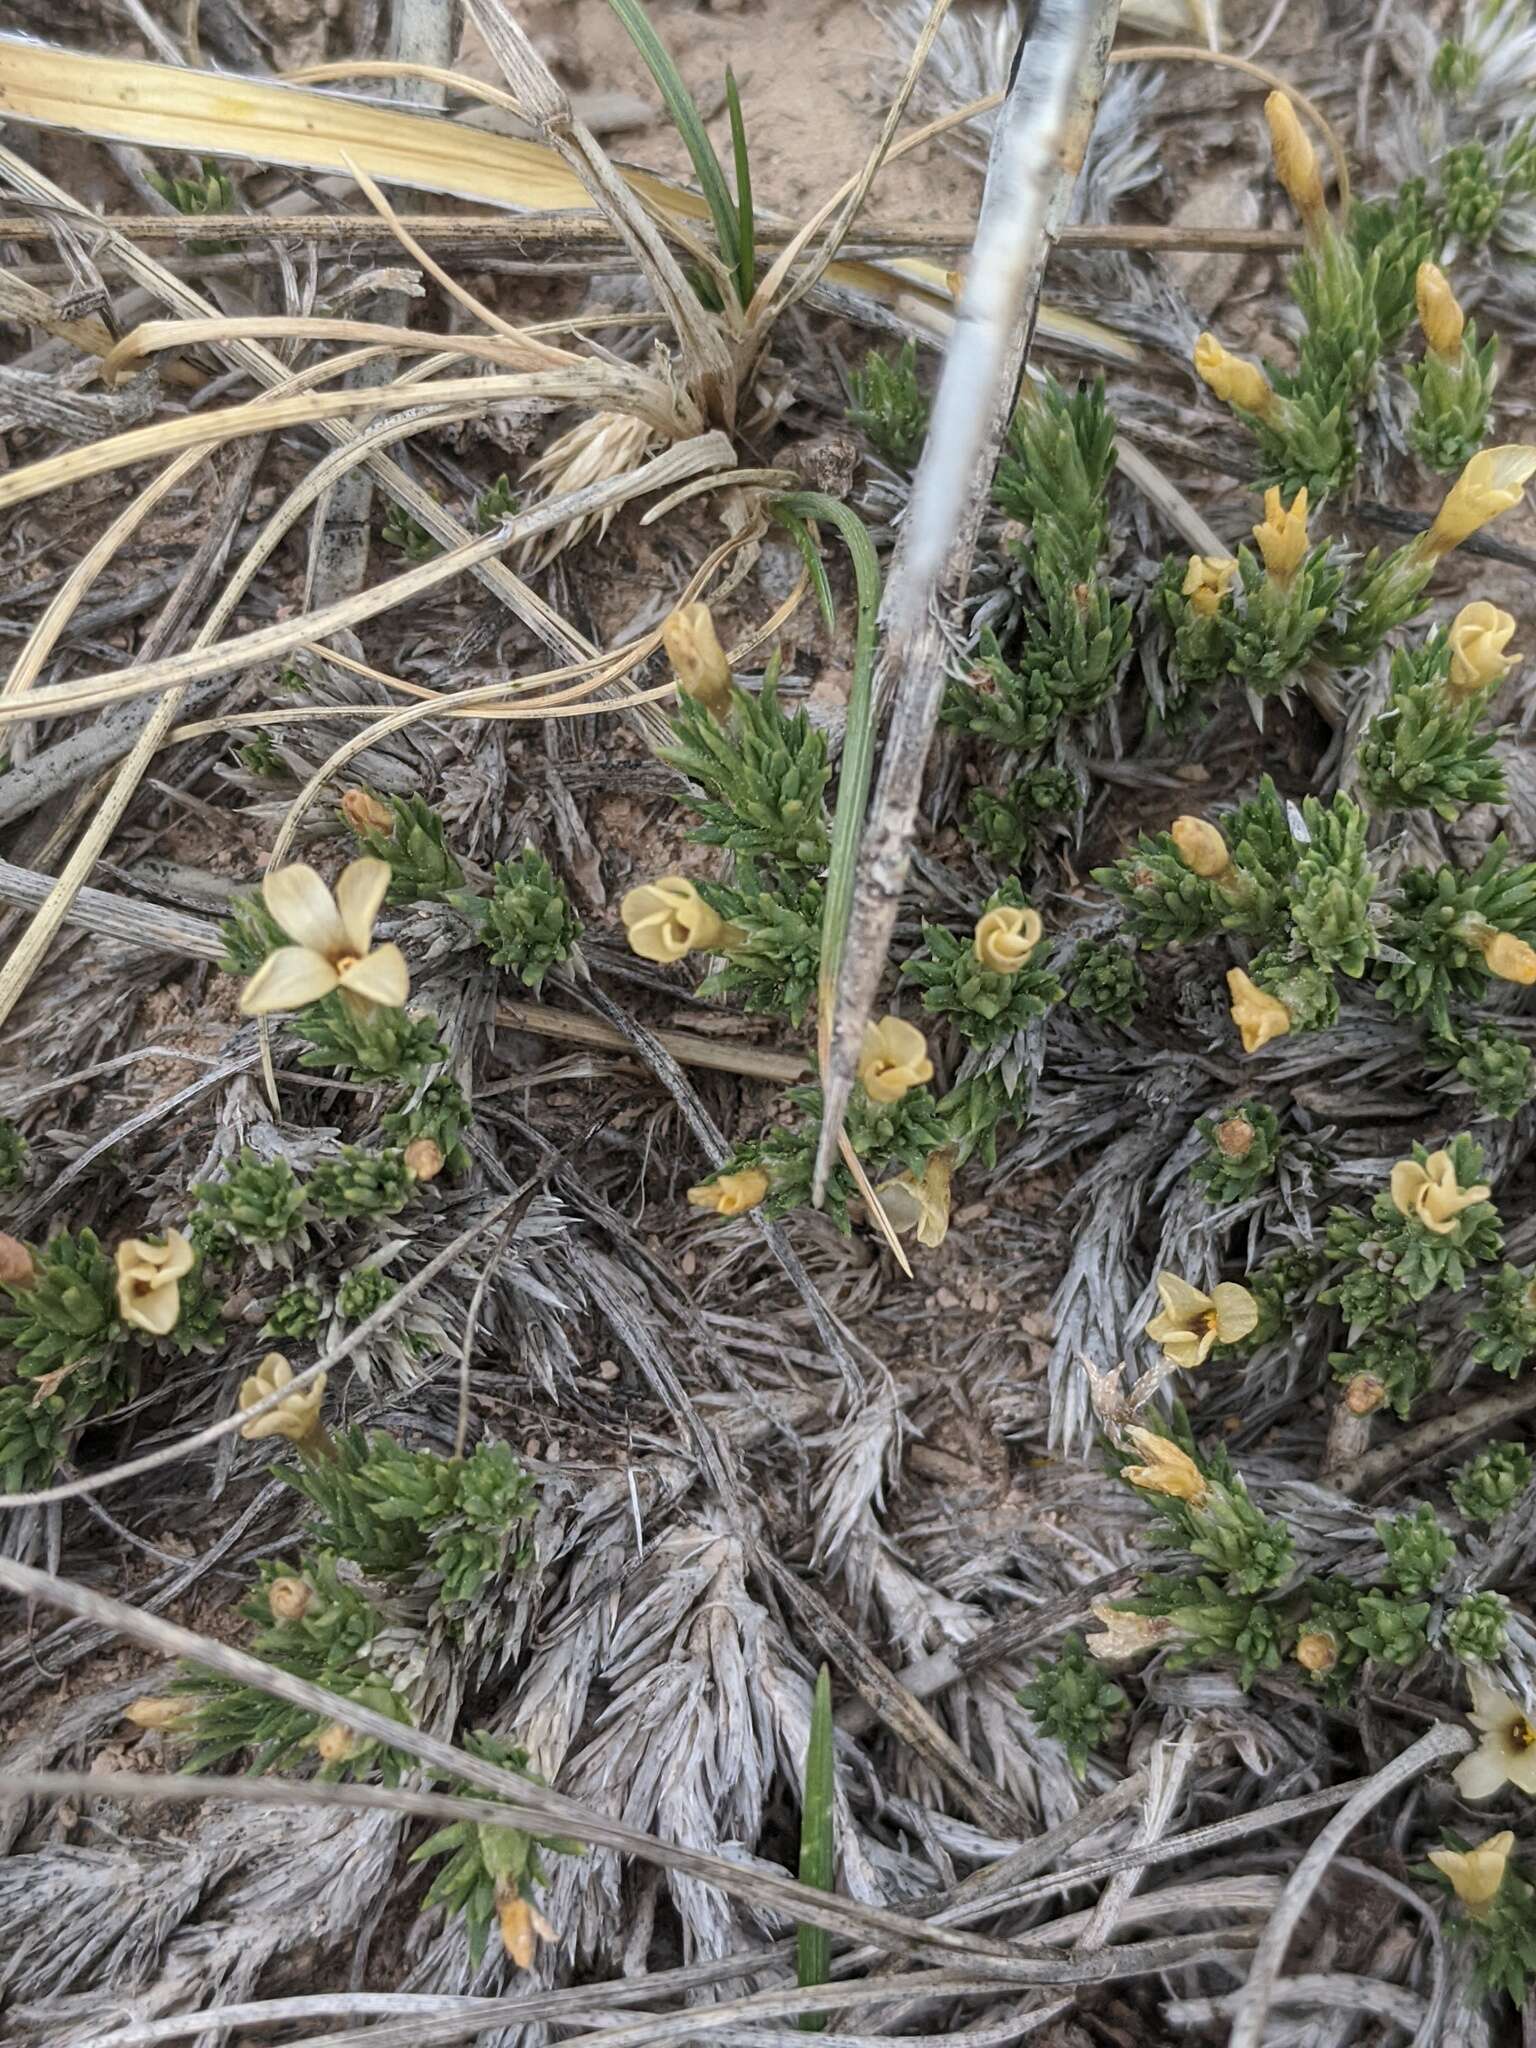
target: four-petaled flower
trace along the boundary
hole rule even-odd
[[[1252,529],[1269,577],[1282,586],[1290,584],[1306,556],[1309,544],[1307,524],[1309,502],[1307,488],[1298,489],[1289,509],[1284,507],[1279,487],[1270,486],[1265,493],[1265,520]]]
[[[1457,1897],[1473,1919],[1483,1919],[1502,1885],[1515,1838],[1511,1831],[1504,1830],[1489,1837],[1465,1852],[1445,1849],[1429,1851],[1428,1858],[1449,1880]]]
[[[1217,612],[1237,570],[1235,558],[1192,555],[1181,588],[1194,611],[1203,616],[1211,616]]]
[[[1010,975],[1020,970],[1028,961],[1043,936],[1043,923],[1035,909],[1003,905],[985,912],[975,926],[973,940],[974,955],[982,966],[995,973]]]
[[[656,964],[672,964],[693,950],[719,951],[731,929],[703,899],[692,882],[682,877],[668,877],[630,889],[621,902],[621,914],[631,950],[638,956]]]
[[[1121,1478],[1143,1490],[1184,1501],[1198,1509],[1208,1497],[1209,1487],[1197,1464],[1172,1440],[1142,1426],[1132,1424],[1124,1433],[1146,1463],[1121,1467]]]
[[[240,1435],[250,1441],[279,1435],[300,1446],[321,1432],[320,1413],[328,1376],[322,1372],[287,1395],[277,1407],[242,1426]],[[291,1365],[278,1353],[269,1353],[262,1358],[256,1372],[242,1382],[238,1396],[239,1411],[247,1413],[289,1386],[295,1377]]]
[[[159,1337],[174,1330],[180,1314],[179,1280],[192,1271],[196,1256],[190,1243],[178,1230],[167,1229],[163,1245],[140,1239],[123,1240],[116,1248],[117,1302],[123,1321]]]
[[[1145,1327],[1145,1332],[1176,1365],[1190,1371],[1203,1363],[1217,1343],[1231,1343],[1249,1335],[1257,1326],[1260,1311],[1253,1295],[1238,1283],[1220,1282],[1209,1295],[1169,1270],[1159,1273],[1156,1285],[1163,1308]]]
[[[1450,1154],[1442,1150],[1431,1153],[1422,1164],[1413,1160],[1399,1161],[1391,1171],[1389,1186],[1391,1200],[1401,1215],[1413,1218],[1436,1235],[1447,1235],[1455,1229],[1458,1214],[1488,1199],[1492,1188],[1484,1183],[1461,1189]]]
[[[1290,1012],[1280,1000],[1257,986],[1242,969],[1231,968],[1225,977],[1231,998],[1230,1015],[1240,1034],[1245,1053],[1255,1053],[1272,1040],[1288,1033],[1291,1026]]]
[[[1536,472],[1536,448],[1515,444],[1508,444],[1481,450],[1471,458],[1446,496],[1430,528],[1417,542],[1418,551],[1437,557],[1459,545],[1488,522],[1521,502],[1526,484]]]
[[[758,1206],[767,1196],[770,1184],[767,1174],[756,1166],[717,1176],[710,1181],[690,1187],[686,1192],[689,1205],[728,1217],[740,1215]]]
[[[931,1153],[920,1176],[908,1171],[879,1184],[875,1191],[887,1221],[899,1237],[915,1229],[920,1245],[933,1249],[943,1244],[950,1223],[951,1185],[955,1161],[954,1151],[946,1147]]]
[[[901,1099],[910,1089],[932,1080],[934,1070],[923,1034],[916,1027],[892,1015],[867,1026],[858,1063],[858,1077],[871,1101],[889,1105]]]
[[[244,988],[240,1005],[243,1014],[254,1016],[299,1009],[337,990],[354,1013],[373,1007],[396,1008],[404,1003],[409,991],[408,971],[401,951],[394,943],[373,946],[373,928],[392,878],[386,862],[369,858],[351,862],[339,877],[334,897],[314,868],[299,862],[268,875],[261,893],[274,920],[293,943],[273,951]]]
[[[1460,608],[1447,634],[1451,655],[1448,686],[1453,695],[1463,697],[1475,695],[1503,679],[1518,662],[1519,656],[1506,656],[1504,652],[1517,627],[1514,617],[1485,600],[1476,600]]]
[[[1529,1796],[1536,1796],[1536,1727],[1526,1707],[1485,1682],[1476,1672],[1468,1671],[1473,1706],[1468,1718],[1483,1737],[1478,1747],[1458,1764],[1453,1775],[1462,1797],[1475,1800],[1491,1797],[1509,1783]]]

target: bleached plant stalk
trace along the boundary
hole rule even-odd
[[[994,141],[973,253],[910,504],[885,591],[885,693],[891,701],[891,728],[878,787],[863,839],[853,906],[840,956],[825,1084],[825,1111],[815,1172],[818,1201],[832,1166],[864,1030],[873,1009],[907,872],[922,776],[946,681],[945,634],[938,606],[962,594],[1029,339],[1052,228],[1060,223],[1090,135],[1118,13],[1118,0],[1042,0],[1023,45]]]

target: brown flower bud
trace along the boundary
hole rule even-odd
[[[1344,1394],[1345,1404],[1351,1414],[1361,1417],[1371,1414],[1384,1403],[1387,1391],[1384,1382],[1372,1373],[1358,1373],[1347,1383]]]
[[[32,1253],[26,1245],[11,1235],[0,1232],[0,1284],[19,1289],[31,1287],[35,1279],[36,1269]]]
[[[1325,1674],[1337,1664],[1339,1652],[1336,1638],[1325,1632],[1317,1631],[1303,1634],[1298,1641],[1295,1652],[1296,1659],[1308,1673]]]
[[[281,1622],[297,1621],[303,1618],[313,1601],[313,1590],[305,1580],[296,1577],[284,1576],[273,1580],[267,1589],[268,1605],[274,1620]]]
[[[1233,1161],[1240,1161],[1246,1158],[1252,1148],[1256,1135],[1254,1127],[1247,1119],[1240,1116],[1233,1116],[1226,1119],[1216,1128],[1215,1135],[1217,1146],[1223,1157]]]
[[[359,836],[372,831],[386,837],[393,835],[394,815],[390,808],[370,791],[360,787],[346,790],[340,801],[340,808],[348,824]]]
[[[408,1172],[418,1181],[429,1181],[440,1175],[444,1165],[444,1154],[436,1141],[427,1136],[418,1136],[405,1147],[404,1163]]]

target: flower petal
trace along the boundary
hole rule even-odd
[[[1485,1732],[1502,1729],[1522,1715],[1522,1709],[1516,1701],[1489,1683],[1475,1670],[1468,1669],[1468,1681],[1473,1703],[1468,1717],[1474,1726]]]
[[[1162,1271],[1157,1276],[1157,1291],[1166,1311],[1183,1325],[1211,1310],[1214,1304],[1212,1298],[1180,1276],[1170,1271]]]
[[[319,874],[307,863],[295,863],[267,875],[262,891],[268,910],[285,934],[295,942],[327,957],[345,948],[346,935],[335,901]]]
[[[335,990],[339,978],[327,958],[305,946],[296,945],[277,949],[267,959],[243,989],[239,1003],[242,1014],[252,1016],[299,1009]]]
[[[174,1329],[180,1314],[179,1287],[173,1280],[143,1292],[132,1292],[119,1288],[119,1307],[124,1319],[132,1325],[158,1336],[167,1335]]]
[[[1416,1161],[1399,1161],[1391,1170],[1389,1189],[1391,1200],[1400,1214],[1408,1216],[1413,1213],[1416,1197],[1428,1182],[1429,1177],[1424,1167]]]
[[[176,1280],[190,1273],[195,1262],[195,1252],[189,1240],[181,1233],[173,1228],[168,1228],[165,1232],[164,1256],[160,1268],[161,1279]]]
[[[1517,1749],[1505,1759],[1505,1772],[1507,1781],[1529,1796],[1536,1796],[1536,1745],[1521,1750]]]
[[[340,977],[340,984],[349,994],[385,1007],[395,1008],[404,1004],[409,992],[409,977],[405,959],[398,946],[391,943],[378,947],[344,971]]]
[[[1234,1342],[1250,1334],[1258,1326],[1259,1308],[1254,1296],[1238,1283],[1222,1282],[1213,1289],[1213,1299],[1217,1320],[1216,1334],[1223,1343]]]
[[[1483,1744],[1459,1763],[1452,1774],[1461,1797],[1471,1800],[1487,1799],[1500,1791],[1506,1781],[1505,1761],[1501,1745],[1495,1740]]]
[[[374,925],[390,885],[392,871],[386,862],[371,857],[351,862],[343,871],[337,883],[335,899],[342,929],[350,951],[359,956],[370,950]]]

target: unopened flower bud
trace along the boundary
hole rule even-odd
[[[1415,284],[1416,303],[1420,326],[1431,351],[1450,362],[1459,358],[1463,346],[1464,314],[1452,288],[1442,271],[1433,262],[1424,262],[1418,267]]]
[[[1195,875],[1204,879],[1215,879],[1226,873],[1231,865],[1231,856],[1223,836],[1217,827],[1203,819],[1185,815],[1175,819],[1170,829],[1170,834],[1181,863]]]
[[[1277,395],[1260,367],[1227,351],[1213,334],[1204,331],[1198,338],[1193,353],[1193,365],[1197,373],[1220,401],[1262,419],[1269,419],[1280,408]]]
[[[1474,600],[1460,609],[1447,632],[1450,654],[1447,690],[1458,700],[1477,695],[1503,679],[1521,658],[1504,653],[1517,627],[1514,617],[1485,600]]]
[[[695,601],[673,611],[662,626],[662,640],[683,694],[699,702],[716,718],[722,718],[730,705],[731,673],[707,604]]]
[[[36,1266],[30,1249],[22,1242],[9,1234],[0,1232],[0,1285],[22,1290],[32,1286],[36,1276]]]
[[[1317,1631],[1303,1634],[1297,1642],[1295,1656],[1304,1669],[1313,1674],[1323,1674],[1334,1668],[1338,1661],[1339,1652],[1336,1638],[1325,1632]]]
[[[1244,1117],[1234,1116],[1223,1120],[1215,1129],[1216,1146],[1224,1158],[1238,1163],[1247,1157],[1252,1148],[1256,1134],[1254,1126]]]
[[[1344,1393],[1344,1403],[1350,1413],[1358,1417],[1368,1416],[1384,1404],[1387,1392],[1384,1382],[1376,1375],[1362,1372],[1353,1376],[1347,1384]]]
[[[441,1174],[445,1162],[442,1150],[435,1140],[427,1136],[418,1136],[405,1147],[404,1158],[405,1169],[418,1181],[429,1181]]]
[[[387,837],[392,834],[394,826],[394,814],[386,804],[366,789],[359,787],[346,790],[340,801],[340,808],[348,824],[359,835],[371,832]]]
[[[313,1601],[313,1590],[305,1580],[290,1576],[275,1578],[267,1588],[268,1605],[274,1620],[281,1622],[294,1622],[303,1618]]]
[[[1277,90],[1266,97],[1264,112],[1269,129],[1276,174],[1306,227],[1315,233],[1327,225],[1326,203],[1316,153],[1299,120],[1290,98]]]
[[[1524,941],[1507,932],[1494,932],[1482,950],[1485,963],[1490,974],[1499,979],[1523,986],[1536,985],[1536,950]]]
[[[135,1726],[147,1730],[164,1732],[172,1729],[188,1714],[189,1700],[167,1697],[145,1696],[133,1700],[124,1710],[124,1718]]]

